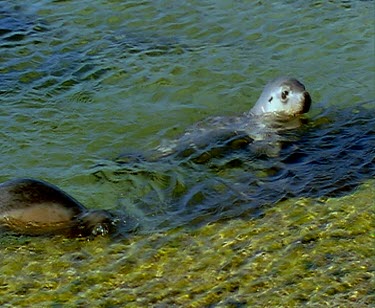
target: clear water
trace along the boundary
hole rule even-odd
[[[374,83],[375,79],[373,1],[275,1],[271,2],[211,1],[28,1],[0,1],[0,65],[1,181],[17,177],[35,177],[54,183],[91,208],[103,208],[134,215],[146,232],[115,241],[100,239],[91,242],[65,241],[61,238],[2,237],[1,304],[87,305],[94,300],[104,305],[120,306],[124,304],[189,306],[257,304],[261,305],[299,305],[303,303],[369,304],[371,300],[370,235],[374,194]],[[143,155],[160,144],[176,137],[192,124],[209,116],[239,114],[251,108],[267,81],[279,75],[293,75],[302,80],[314,99],[306,126],[289,133],[278,157],[271,159],[256,159],[241,151],[203,165],[193,164],[178,157],[159,161],[122,162],[117,158],[129,155]]]

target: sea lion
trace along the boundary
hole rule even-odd
[[[299,126],[301,122],[298,116],[308,112],[311,105],[311,96],[306,90],[304,85],[296,79],[291,77],[280,77],[273,80],[267,84],[253,108],[249,111],[240,116],[230,117],[225,117],[221,116],[208,118],[196,124],[190,128],[179,138],[173,141],[166,141],[156,148],[157,156],[165,157],[177,153],[178,156],[188,158],[197,163],[204,163],[212,158],[221,156],[229,150],[248,148],[249,144],[252,144],[252,150],[266,153],[267,156],[276,156],[279,150],[278,143],[280,139],[279,133],[285,130],[295,128]],[[255,145],[254,141],[263,141]]]
[[[113,232],[116,226],[116,219],[108,212],[104,210],[89,210],[75,199],[57,187],[49,183],[40,180],[26,178],[22,179],[11,180],[0,184],[0,227],[14,232],[20,234],[32,235],[53,234],[61,234],[73,237],[79,237],[103,235]]]

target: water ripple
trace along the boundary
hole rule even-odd
[[[182,158],[178,153],[171,157],[148,161],[141,156],[124,155],[112,163],[104,162],[96,167],[94,174],[101,181],[109,181],[121,191],[121,187],[129,187],[138,198],[131,200],[124,198],[121,203],[126,213],[126,202],[134,203],[145,215],[140,220],[145,222],[146,229],[153,230],[167,229],[183,225],[195,226],[204,223],[235,217],[248,218],[261,215],[262,209],[283,200],[293,198],[323,198],[336,197],[351,193],[364,180],[375,177],[375,120],[370,116],[367,108],[359,106],[355,110],[351,109],[331,110],[322,115],[317,116],[302,128],[287,132],[283,136],[282,149],[277,157],[271,157],[254,155],[252,147],[241,148],[217,157],[203,164],[197,164],[188,158]],[[213,143],[212,147],[218,146]]]

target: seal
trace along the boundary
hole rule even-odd
[[[116,219],[108,212],[104,210],[94,210],[90,211],[75,199],[57,187],[49,183],[37,179],[22,178],[8,181],[0,184],[0,228],[12,231],[18,234],[33,235],[60,234],[72,237],[85,237],[90,236],[105,235],[113,232],[116,227]]]
[[[214,157],[219,157],[228,151],[248,148],[251,143],[253,152],[264,152],[268,156],[273,156],[277,155],[279,148],[280,132],[300,126],[301,122],[299,116],[309,111],[311,104],[311,97],[302,83],[295,78],[283,76],[270,81],[264,88],[259,98],[253,107],[247,112],[240,116],[228,117],[221,116],[208,118],[196,124],[190,128],[179,138],[173,141],[163,142],[156,150],[162,158],[172,154],[176,154],[181,157],[187,158],[197,163],[204,163]],[[256,145],[254,141],[258,142]]]

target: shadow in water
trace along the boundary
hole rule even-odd
[[[135,215],[140,223],[140,227],[143,232],[161,231],[177,227],[196,227],[206,223],[235,217],[250,218],[261,216],[264,208],[286,199],[305,197],[311,198],[336,197],[351,193],[355,188],[365,180],[375,176],[375,121],[369,103],[355,109],[330,109],[314,118],[307,124],[297,129],[284,132],[278,156],[269,157],[254,150],[251,142],[232,151],[221,151],[219,155],[201,165],[180,153],[156,160],[148,160],[140,156],[127,155],[113,162],[104,162],[94,167],[94,175],[101,181],[105,182],[109,181],[118,188],[119,195],[137,197],[124,197],[119,200],[118,214],[129,213],[129,204],[136,209]]]

